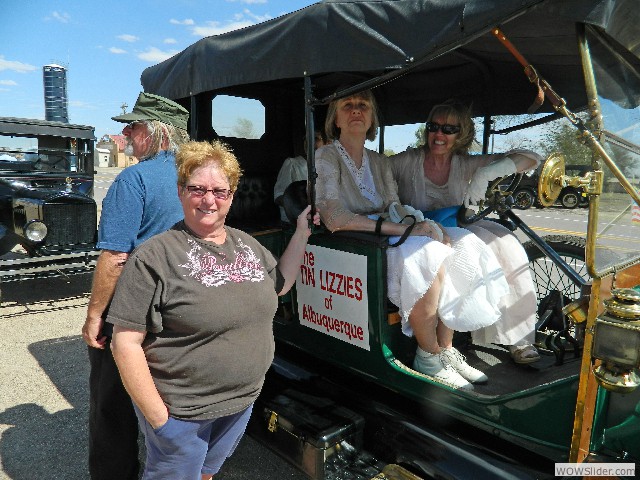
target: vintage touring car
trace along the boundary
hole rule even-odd
[[[640,198],[632,181],[640,167],[640,10],[634,0],[461,0],[325,1],[255,26],[200,40],[177,55],[142,72],[144,90],[175,99],[190,110],[190,134],[197,139],[221,138],[233,147],[245,171],[227,222],[251,232],[277,254],[293,232],[281,223],[272,198],[274,179],[284,159],[299,152],[303,133],[312,139],[315,126],[322,126],[328,102],[370,87],[379,103],[381,122],[378,148],[384,152],[385,131],[397,125],[423,122],[432,105],[452,97],[470,103],[483,128],[479,139],[486,153],[493,139],[511,132],[539,136],[546,122],[559,121],[576,128],[572,140],[592,149],[591,167],[581,176],[566,175],[565,165],[573,162],[561,152],[550,155],[541,171],[537,194],[542,205],[553,205],[563,187],[583,188],[589,198],[586,237],[573,235],[572,227],[559,224],[555,234],[541,237],[511,210],[517,177],[506,190],[492,185],[482,210],[460,218],[467,223],[487,215],[528,236],[525,245],[538,295],[538,342],[544,359],[526,368],[514,364],[503,347],[485,348],[466,345],[467,360],[488,373],[491,381],[470,391],[457,391],[409,368],[416,343],[401,334],[396,314],[386,297],[386,238],[368,234],[331,234],[321,228],[312,235],[296,290],[283,301],[274,322],[277,355],[256,411],[255,434],[295,461],[313,478],[330,478],[323,466],[332,452],[365,451],[379,462],[396,465],[376,474],[363,467],[348,478],[494,478],[552,478],[555,462],[638,462],[640,458],[640,290],[640,232],[631,215]],[[216,124],[216,102],[225,97],[255,100],[264,111],[264,131],[254,137],[229,134]],[[500,130],[492,120],[501,116],[520,117],[534,105],[536,119]],[[308,149],[309,202],[314,203],[314,151]],[[618,184],[617,194],[604,193],[604,180]],[[316,425],[343,425],[330,434]],[[611,236],[622,240],[623,248],[607,244]],[[354,414],[338,415],[342,408]]]
[[[94,160],[94,127],[26,118],[0,117],[0,281],[85,272],[92,268],[97,257],[95,247],[97,227],[97,208],[93,196]]]

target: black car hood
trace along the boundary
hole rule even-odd
[[[4,178],[0,178],[0,188],[4,189],[7,188],[11,191],[11,196],[15,199],[28,199],[40,201],[63,201],[72,200],[75,202],[91,203],[95,201],[83,192],[81,182],[69,182],[64,178],[12,178],[8,179]]]

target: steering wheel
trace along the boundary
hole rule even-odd
[[[522,173],[515,173],[497,179],[489,183],[484,200],[480,201],[477,212],[469,208],[460,207],[457,216],[458,223],[463,226],[471,224],[479,220],[484,218],[494,211],[498,213],[505,211],[511,208],[514,202],[511,196],[519,184],[524,174]],[[508,186],[503,187],[508,179]]]
[[[67,158],[63,155],[50,155],[47,164],[51,169],[56,170],[65,170]]]

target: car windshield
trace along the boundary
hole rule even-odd
[[[588,37],[598,95],[602,112],[605,131],[604,148],[636,191],[640,190],[640,73],[631,61],[626,60],[629,56],[628,52],[620,51],[597,32],[591,31]],[[596,264],[599,270],[607,263],[622,264],[638,257],[640,250],[640,208],[625,190],[606,164],[603,168],[605,174],[603,193],[600,200],[597,244],[602,247],[597,249]]]
[[[58,148],[61,146],[49,147],[38,145],[38,138],[20,138],[5,136],[0,136],[0,172],[9,172],[14,171],[25,172],[74,172],[78,170],[78,155],[73,151],[66,148]]]

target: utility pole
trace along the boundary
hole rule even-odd
[[[122,114],[126,114],[126,109],[128,108],[128,104],[127,106],[126,102],[123,102],[123,103],[120,108],[122,109]]]

